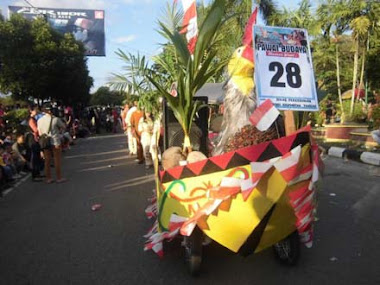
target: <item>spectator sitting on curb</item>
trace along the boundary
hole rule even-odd
[[[12,168],[5,163],[3,159],[3,155],[5,151],[5,149],[4,145],[0,145],[0,165],[3,171],[5,177],[7,181],[8,182],[12,182],[14,181],[13,172]]]
[[[2,154],[2,157],[3,161],[8,168],[10,169],[13,176],[13,178],[17,179],[21,178],[21,175],[19,174],[18,173],[16,166],[14,163],[12,156],[12,145],[9,143],[4,143],[4,150]]]
[[[379,130],[372,131],[371,133],[374,140],[379,144],[380,144],[380,125],[378,129]]]
[[[28,167],[29,161],[27,157],[27,152],[26,148],[24,144],[24,135],[22,134],[17,134],[16,138],[16,142],[12,145],[13,157],[16,168],[17,169],[21,171],[21,174],[23,174],[24,170]]]

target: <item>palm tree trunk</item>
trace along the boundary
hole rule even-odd
[[[339,51],[338,42],[337,44],[336,42],[336,68],[337,84],[339,100],[341,108],[342,115],[344,115],[344,111],[342,97],[341,90],[340,73],[339,53]]]
[[[356,43],[354,61],[353,80],[352,90],[352,94],[350,110],[350,116],[352,116],[353,115],[355,98],[355,93],[357,76],[358,66],[358,62],[359,44],[359,39],[357,36]]]
[[[359,88],[364,88],[364,76],[365,66],[366,54],[366,50],[367,49],[363,48],[362,61],[361,72],[360,77]]]
[[[192,152],[192,148],[190,139],[189,134],[185,132],[184,138],[183,153],[186,155],[191,152]]]

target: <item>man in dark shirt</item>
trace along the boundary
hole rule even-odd
[[[38,142],[39,140],[38,129],[37,125],[38,109],[35,105],[30,108],[30,114],[29,121],[28,121],[31,133],[29,134],[33,136],[31,139],[29,135],[27,138],[26,142],[31,151],[31,158],[32,178],[33,181],[41,181],[40,177],[41,179],[40,171],[42,168],[43,163],[41,155],[41,151],[40,146]]]

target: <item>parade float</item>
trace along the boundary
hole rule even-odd
[[[187,67],[176,83],[176,96],[153,81],[158,90],[167,100],[183,129],[185,140],[182,148],[170,148],[163,153],[162,166],[155,165],[156,181],[155,195],[146,211],[147,216],[156,220],[146,236],[145,250],[152,250],[160,256],[164,256],[163,243],[178,238],[184,238],[185,257],[191,273],[197,273],[201,265],[203,245],[207,239],[218,243],[233,252],[246,256],[273,246],[276,257],[285,264],[296,265],[299,255],[301,242],[309,248],[312,244],[316,186],[321,166],[319,159],[318,147],[312,139],[310,126],[295,130],[291,120],[292,110],[318,110],[309,46],[306,30],[255,26],[257,9],[252,14],[248,22],[243,39],[243,45],[235,51],[228,63],[228,80],[226,90],[222,128],[210,157],[193,150],[189,136],[194,114],[199,110],[199,103],[194,103],[192,96],[202,85],[197,78],[210,72],[205,62],[200,60],[204,54],[204,48],[211,43],[215,32],[220,26],[223,15],[224,1],[216,0],[197,33],[195,1],[184,1],[184,18],[189,23],[184,33],[166,31],[170,38],[179,40],[180,45],[173,41]],[[278,109],[286,111],[284,121]],[[296,34],[303,37],[296,41]],[[184,49],[187,40],[188,49]]]

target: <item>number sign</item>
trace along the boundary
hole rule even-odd
[[[274,105],[281,110],[318,111],[318,102],[313,69],[307,31],[302,29],[260,26],[255,25],[254,30],[255,64],[255,77],[258,100],[260,104],[267,99],[271,99]]]

